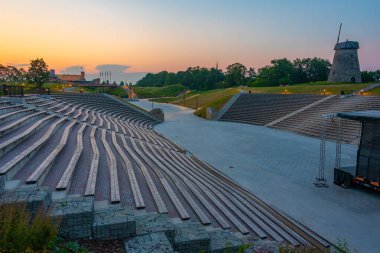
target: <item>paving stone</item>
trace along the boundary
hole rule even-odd
[[[46,211],[49,209],[52,203],[51,191],[49,187],[21,187],[14,190],[4,191],[0,196],[0,203],[6,204],[9,203],[25,203],[28,210],[33,217],[41,207]]]
[[[92,229],[94,218],[93,197],[70,197],[58,200],[54,202],[50,215],[52,216],[54,220],[60,224],[59,229],[59,236],[69,239],[87,238],[91,237],[92,233]]]
[[[170,242],[174,242],[174,226],[172,222],[171,222],[166,214],[154,214],[150,213],[145,215],[137,216],[135,217],[136,221],[136,233],[137,235],[141,235],[148,234],[156,232],[165,232],[165,233],[167,237]]]
[[[93,238],[97,239],[115,239],[131,237],[136,235],[136,223],[133,211],[129,208],[119,206],[121,207],[112,207],[101,209],[94,210]]]
[[[125,248],[127,253],[169,253],[174,252],[174,251],[170,242],[167,237],[165,232],[156,232],[154,233],[146,234],[134,237],[134,238],[129,240],[125,242]]]
[[[179,252],[195,252],[204,251],[208,252],[210,248],[210,236],[204,228],[199,222],[187,221],[182,223],[175,226],[174,249]]]
[[[210,240],[210,253],[238,252],[239,248],[243,245],[243,242],[238,238],[229,230],[217,230],[209,232]]]

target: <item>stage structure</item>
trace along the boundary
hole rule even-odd
[[[334,172],[334,183],[344,187],[348,187],[353,184],[361,185],[375,190],[380,192],[380,111],[356,111],[352,112],[345,112],[323,116],[323,125],[326,126],[326,120],[334,120],[336,123],[336,158]],[[342,128],[342,119],[359,121],[361,124],[361,135],[357,153],[356,164],[349,166],[341,167],[341,160]],[[327,184],[325,177],[324,179],[325,159],[325,144],[326,128],[322,128],[321,133],[321,152],[319,174],[316,181],[316,186],[326,186]]]
[[[361,122],[362,128],[360,142],[357,154],[356,164],[355,166],[335,168],[334,171],[334,183],[340,185],[347,187],[352,184],[358,184],[375,190],[380,192],[380,111],[359,111],[353,112],[338,113],[337,116],[341,118],[358,121]]]

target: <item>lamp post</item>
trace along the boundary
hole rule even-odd
[[[326,95],[326,89],[323,89],[323,95]]]

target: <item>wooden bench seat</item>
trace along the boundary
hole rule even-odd
[[[120,193],[118,179],[118,174],[117,170],[116,159],[106,139],[106,130],[102,128],[102,135],[101,139],[106,152],[108,164],[108,168],[110,175],[111,201],[111,203],[119,203],[120,201]]]
[[[55,122],[53,123],[46,132],[41,139],[40,139],[32,145],[23,151],[19,154],[13,159],[4,165],[0,168],[0,174],[2,175],[6,175],[7,179],[9,179],[16,175],[17,173],[27,161],[33,157],[34,155],[39,149],[52,135],[57,128],[66,120],[68,120],[66,118],[62,118]]]
[[[37,112],[23,117],[5,126],[0,128],[0,136],[2,136],[25,124],[31,119],[45,114],[45,112]]]
[[[92,127],[90,135],[90,139],[92,150],[92,157],[90,170],[86,186],[85,192],[85,196],[93,196],[95,193],[96,182],[99,164],[99,150],[96,143],[95,137],[96,127]]]
[[[69,136],[69,132],[76,122],[72,121],[64,130],[63,134],[59,143],[51,152],[47,157],[37,168],[28,178],[26,181],[27,184],[34,184],[41,185],[43,181],[49,172],[52,165],[54,161],[65,146],[67,142]]]
[[[39,120],[30,127],[21,133],[15,136],[0,144],[0,157],[4,154],[9,151],[27,138],[39,128],[41,127],[51,119],[55,117],[54,115],[47,115],[49,116],[43,118]]]
[[[67,167],[66,167],[65,171],[56,187],[56,190],[67,190],[68,187],[71,181],[72,176],[75,168],[82,153],[83,147],[83,133],[84,129],[88,126],[86,124],[82,124],[82,125],[78,131],[77,136],[77,140],[76,149],[74,152],[74,154],[70,160],[70,161]]]

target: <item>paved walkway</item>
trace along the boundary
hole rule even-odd
[[[326,164],[326,175],[330,188],[316,188],[313,184],[318,171],[319,161],[319,140],[274,129],[237,123],[208,121],[194,116],[191,109],[167,104],[161,104],[154,103],[155,107],[162,108],[165,114],[165,122],[154,128],[203,160],[209,163],[254,193],[266,202],[283,211],[312,229],[334,243],[339,239],[345,239],[349,244],[350,248],[355,249],[359,252],[378,252],[380,245],[379,237],[380,233],[380,194],[368,192],[362,189],[343,189],[332,184],[335,153],[335,143],[327,143]],[[356,148],[345,144],[342,148],[342,166],[355,164],[356,154]],[[151,103],[146,101],[140,101],[134,104],[149,110],[153,107]]]

